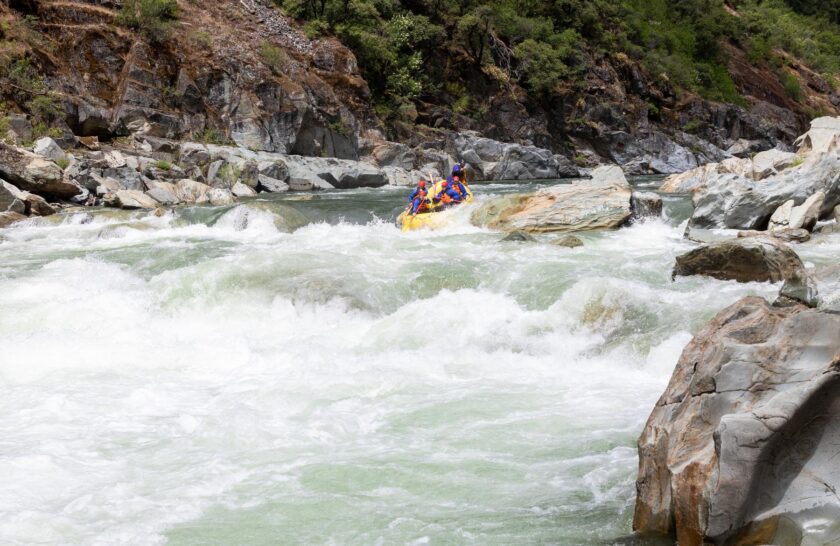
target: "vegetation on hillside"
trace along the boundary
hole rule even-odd
[[[718,0],[408,0],[400,3],[377,0],[274,0],[290,15],[304,21],[309,34],[333,33],[355,52],[376,99],[396,111],[400,104],[420,98],[434,102],[448,100],[456,111],[471,101],[458,79],[472,79],[480,71],[489,82],[520,84],[535,100],[546,101],[580,84],[591,61],[606,56],[630,58],[641,63],[652,76],[660,78],[679,89],[696,92],[709,99],[723,102],[744,103],[727,69],[727,41],[746,50],[752,63],[770,63],[792,98],[801,98],[801,91],[782,68],[785,57],[776,54],[777,48],[803,60],[832,80],[840,73],[840,0],[734,0],[727,5]]]

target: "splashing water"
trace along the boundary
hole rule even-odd
[[[630,532],[636,465],[635,442],[685,343],[704,321],[743,294],[772,295],[777,285],[743,285],[696,278],[669,281],[674,255],[686,249],[677,220],[644,223],[612,233],[584,234],[584,248],[555,247],[547,236],[540,244],[499,243],[500,235],[471,226],[464,210],[442,231],[402,233],[390,223],[403,204],[404,192],[386,189],[328,193],[300,201],[275,197],[224,208],[196,207],[162,215],[105,211],[31,220],[0,233],[0,476],[0,535],[3,544],[604,544]],[[478,188],[484,194],[512,190],[502,185]]]

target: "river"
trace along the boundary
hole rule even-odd
[[[681,236],[690,206],[685,198],[666,198],[667,219],[646,222],[613,232],[581,235],[586,245],[574,250],[543,243],[499,243],[500,234],[470,226],[465,210],[441,231],[402,233],[392,225],[407,190],[385,189],[273,196],[230,207],[178,208],[159,217],[145,212],[79,212],[26,222],[0,232],[0,539],[3,544],[197,545],[202,544],[609,544],[630,533],[637,462],[635,442],[683,347],[710,316],[745,294],[774,297],[779,285],[741,284],[698,278],[669,279],[675,255],[692,247]],[[476,185],[477,199],[549,183]]]

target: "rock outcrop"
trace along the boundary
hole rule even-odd
[[[777,282],[792,278],[805,267],[797,254],[787,245],[773,238],[763,237],[756,237],[724,241],[704,245],[677,257],[671,278],[681,276],[702,275],[724,280],[734,280],[740,282]]]
[[[474,224],[504,231],[549,232],[567,232],[618,228],[631,217],[630,203],[632,191],[619,167],[601,167],[592,172],[592,179],[565,185],[559,185],[534,193],[510,195],[496,198],[482,204],[471,216]]]
[[[840,512],[837,490],[840,486],[840,468],[835,461],[840,441],[840,317],[801,306],[773,307],[762,298],[747,297],[720,312],[684,349],[669,384],[652,413],[639,440],[639,469],[633,528],[640,533],[674,536],[681,546],[698,546],[702,544],[799,544],[806,519],[838,520]],[[817,535],[813,543],[822,543]]]
[[[669,192],[692,192],[695,209],[689,224],[695,228],[766,229],[803,228],[812,229],[818,219],[829,217],[834,207],[840,204],[840,152],[835,142],[840,142],[840,118],[818,118],[813,121],[811,130],[796,141],[801,145],[796,154],[779,150],[770,150],[758,154],[751,159],[731,158],[667,178],[659,190]]]

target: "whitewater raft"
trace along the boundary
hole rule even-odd
[[[465,185],[467,192],[467,197],[462,203],[453,207],[446,207],[441,203],[429,203],[424,211],[412,217],[408,210],[401,213],[397,219],[397,225],[403,231],[411,231],[425,228],[432,229],[436,229],[445,225],[451,217],[451,213],[456,209],[472,203],[473,199],[473,195],[471,189]],[[433,185],[428,195],[436,195],[440,192],[443,180]]]

